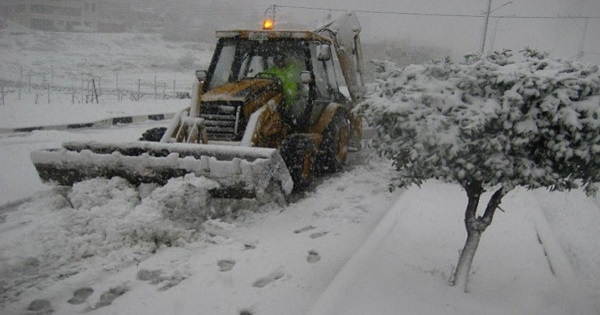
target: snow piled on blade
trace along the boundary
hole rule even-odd
[[[213,179],[223,187],[237,187],[254,192],[257,196],[266,195],[272,187],[272,183],[278,183],[283,193],[289,195],[293,187],[293,183],[283,160],[276,149],[236,147],[237,146],[138,142],[126,143],[68,142],[63,144],[64,149],[35,151],[31,153],[31,158],[43,180],[57,182],[63,185],[71,185],[77,181],[99,177],[111,177],[117,174],[133,183],[155,183],[164,184],[169,178],[191,173]]]
[[[7,214],[0,230],[3,236],[0,240],[0,305],[13,300],[28,290],[41,290],[58,280],[87,274],[120,269],[132,263],[141,261],[164,247],[183,247],[201,237],[201,224],[216,212],[210,205],[209,190],[219,185],[214,181],[189,174],[185,177],[172,179],[164,186],[159,187],[151,184],[143,184],[137,189],[125,180],[117,177],[110,179],[98,178],[75,184],[71,191],[49,193],[41,195],[22,205],[18,210]]]

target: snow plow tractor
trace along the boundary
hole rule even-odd
[[[255,197],[280,192],[287,196],[294,190],[302,190],[309,184],[315,174],[340,170],[350,150],[359,149],[362,135],[362,120],[350,110],[364,96],[364,84],[362,76],[362,59],[359,35],[361,29],[355,14],[350,13],[316,31],[282,30],[273,29],[217,31],[218,42],[208,70],[197,71],[190,107],[178,114],[167,128],[157,128],[146,132],[138,142],[124,143],[91,143],[75,142],[63,143],[62,148],[36,151],[30,154],[41,180],[69,186],[77,182],[97,177],[123,177],[133,184],[148,183],[165,184],[169,179],[191,173],[209,178],[221,185],[210,192],[213,196],[227,198]]]

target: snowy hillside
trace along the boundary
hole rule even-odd
[[[130,100],[135,93],[135,98],[155,98],[189,92],[195,69],[206,69],[209,63],[214,43],[173,42],[164,41],[159,34],[103,34],[42,32],[9,27],[0,30],[0,83],[7,95],[4,103],[8,103],[8,98],[30,99],[30,103],[56,102],[59,96],[66,93],[65,102],[85,102],[85,95],[92,93],[92,83],[97,93],[106,98]]]
[[[181,92],[196,68],[205,68],[213,43],[198,45],[168,43],[153,35],[57,34],[4,30],[0,32],[0,72],[9,92],[0,108],[0,276],[0,314],[8,314],[386,314],[600,314],[600,198],[588,198],[580,191],[565,193],[517,190],[507,195],[503,209],[484,236],[475,259],[469,294],[446,284],[465,236],[462,220],[467,197],[458,186],[433,182],[403,190],[390,191],[388,185],[394,172],[389,161],[373,156],[372,151],[361,152],[342,173],[319,179],[306,194],[293,196],[289,205],[259,204],[255,201],[219,202],[206,197],[207,181],[201,177],[177,178],[162,187],[151,185],[133,186],[120,179],[97,179],[79,183],[71,189],[60,189],[41,183],[29,158],[30,151],[59,146],[62,141],[135,141],[143,131],[169,122],[141,120],[128,124],[110,124],[81,129],[36,130],[29,133],[13,133],[11,128],[96,121],[114,117],[177,112],[189,101],[154,95],[153,76],[181,82]],[[88,89],[80,74],[88,71],[100,78],[105,92],[98,103],[87,103],[58,88]],[[126,77],[136,83],[140,76],[149,83],[141,100],[120,100],[108,90],[125,86]],[[27,80],[31,68],[32,77],[40,80],[29,93]],[[41,83],[53,83],[55,87],[48,98]],[[19,86],[21,66],[25,73]]]

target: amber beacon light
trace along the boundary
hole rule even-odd
[[[263,30],[272,30],[274,27],[274,20],[270,19],[264,19],[262,25]]]

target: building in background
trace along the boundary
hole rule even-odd
[[[116,0],[0,0],[0,16],[32,29],[48,31],[105,32],[124,32],[134,29],[136,25],[145,25],[157,23],[158,18],[146,12],[140,12],[133,10],[128,2]]]

